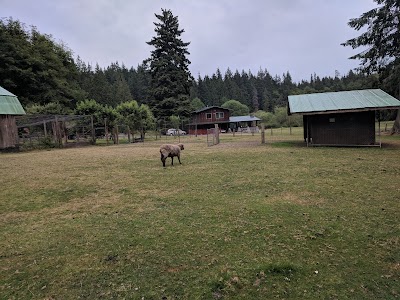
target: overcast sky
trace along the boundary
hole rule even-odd
[[[128,67],[135,67],[150,56],[151,47],[146,44],[155,34],[154,29],[155,13],[160,14],[162,8],[171,10],[174,16],[178,16],[180,28],[185,30],[182,36],[183,42],[191,42],[189,48],[190,71],[194,77],[212,75],[218,67],[224,75],[228,67],[233,71],[250,70],[255,75],[260,68],[268,70],[271,75],[281,75],[289,71],[295,81],[309,80],[311,74],[315,73],[320,76],[334,76],[337,69],[342,76],[358,66],[359,62],[347,58],[360,51],[339,45],[343,42],[360,34],[347,25],[349,20],[377,6],[372,0],[171,0],[0,0],[0,18],[11,17],[19,20],[27,25],[34,25],[42,33],[51,34],[57,42],[63,42],[86,63],[95,64],[105,67],[116,61]]]

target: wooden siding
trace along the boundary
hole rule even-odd
[[[304,116],[304,135],[305,139],[309,136],[309,141],[314,145],[375,145],[375,115],[374,111],[368,111],[366,112],[339,113]]]
[[[15,116],[9,115],[0,115],[0,150],[5,149],[18,147],[17,138],[18,138],[17,131],[16,121]]]
[[[192,116],[191,124],[214,124],[230,122],[229,121],[230,114],[228,109],[220,108],[216,107],[212,107],[209,109],[205,110],[198,113],[194,113]],[[217,118],[217,113],[223,113],[223,118]],[[208,115],[211,118],[207,118]]]

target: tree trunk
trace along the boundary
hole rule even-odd
[[[397,113],[397,116],[391,131],[391,134],[400,134],[400,108]]]
[[[141,141],[144,142],[145,136],[145,130],[144,132],[143,127],[140,132],[141,137]]]
[[[128,138],[128,142],[131,143],[131,131],[129,126],[127,126]],[[133,143],[134,141],[134,136],[133,138]]]

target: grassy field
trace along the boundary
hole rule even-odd
[[[301,131],[295,128],[292,136],[278,129],[272,135],[267,133],[267,144],[261,145],[259,136],[241,134],[221,136],[221,144],[208,148],[204,137],[183,137],[180,141],[185,143],[181,165],[171,166],[168,158],[166,168],[162,168],[158,150],[160,143],[178,141],[173,138],[149,141],[144,143],[0,154],[1,185],[0,204],[0,299],[280,299],[395,299],[400,297],[400,168],[400,137],[382,137],[383,148],[307,148],[301,141]]]

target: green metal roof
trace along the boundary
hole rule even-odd
[[[6,90],[0,86],[0,115],[24,115],[26,114],[17,97],[13,94]]]
[[[289,114],[317,114],[339,112],[360,111],[371,110],[394,109],[400,108],[400,101],[379,89],[367,89],[365,90],[360,90],[336,92],[293,95],[288,97],[289,105]]]

